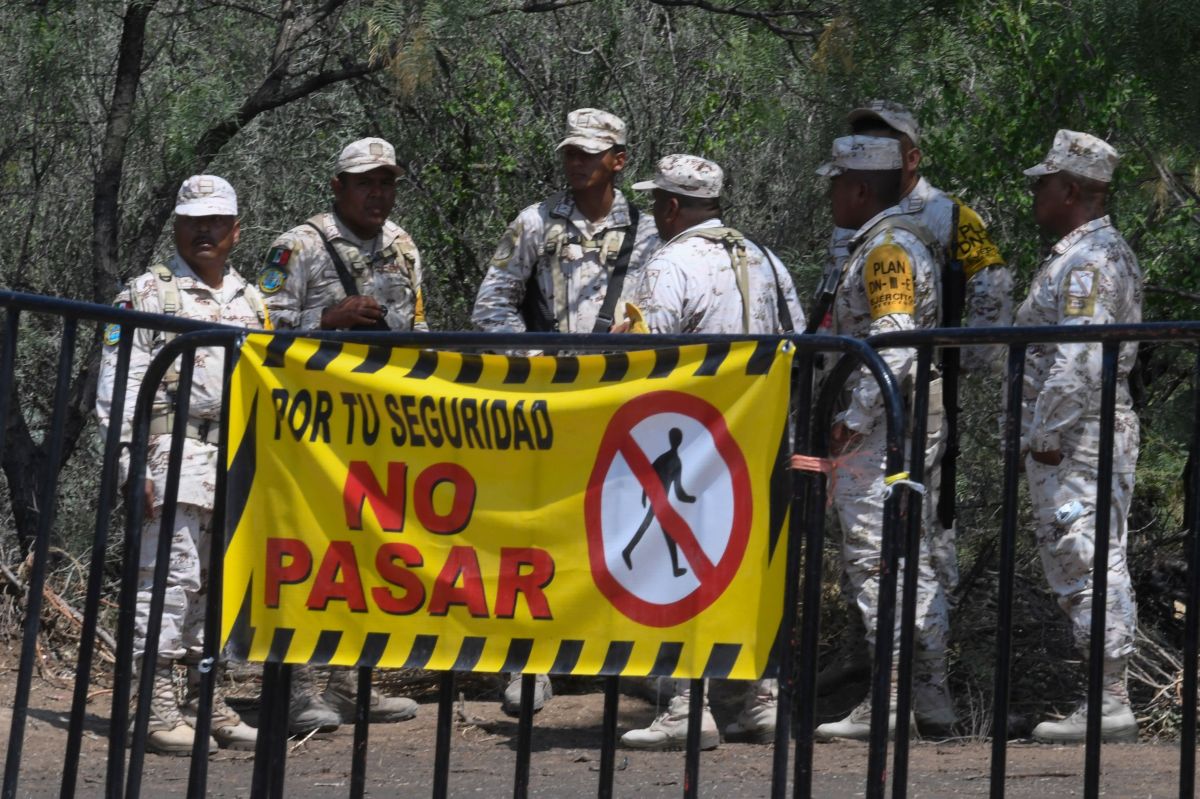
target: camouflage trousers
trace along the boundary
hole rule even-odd
[[[1086,656],[1090,637],[1097,487],[1096,466],[1066,458],[1057,466],[1043,465],[1027,457],[1026,471],[1036,527],[1036,538],[1044,571],[1059,604],[1070,619],[1076,647]],[[1106,622],[1104,656],[1107,661],[1121,661],[1133,654],[1137,619],[1135,599],[1126,557],[1127,521],[1134,485],[1134,473],[1114,473],[1111,494]],[[1076,499],[1082,507],[1081,516],[1066,524],[1055,522],[1056,511]]]
[[[886,427],[881,421],[873,430],[835,458],[830,495],[841,526],[842,558],[849,598],[862,613],[868,645],[874,646],[881,570],[881,557],[885,491]],[[927,663],[940,663],[945,654],[949,630],[949,609],[946,587],[940,578],[934,555],[935,544],[940,561],[955,564],[954,538],[944,534],[936,520],[938,466],[944,447],[944,427],[939,413],[930,417],[925,462],[927,492],[922,501],[923,530],[919,553],[915,642],[917,659]],[[899,600],[903,587],[903,557],[897,581],[895,642],[898,647],[901,612]],[[954,564],[953,574],[956,580],[958,570]],[[912,450],[906,442],[906,453]]]
[[[207,590],[207,570],[210,535],[211,510],[180,502],[176,508],[157,653],[160,658],[180,659],[189,653],[196,654],[201,651]],[[159,539],[162,508],[158,508],[158,516],[144,524],[140,551],[134,636],[134,655],[139,658],[144,652],[149,619],[153,578]]]

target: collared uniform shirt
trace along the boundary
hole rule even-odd
[[[942,246],[944,252],[937,255],[944,260],[953,252],[962,264],[966,279],[964,306],[964,325],[976,328],[1012,325],[1013,316],[1013,281],[1012,274],[978,214],[963,202],[933,186],[922,176],[914,187],[898,204],[902,213],[914,215]],[[841,269],[848,257],[848,244],[855,231],[835,227],[831,238],[829,269]],[[969,368],[978,369],[994,364],[999,349],[995,347],[972,347],[963,349],[963,364]],[[955,205],[959,208],[958,229],[954,229],[953,221]]]
[[[906,213],[900,206],[893,206],[876,215],[850,237],[844,275],[831,307],[832,333],[862,339],[889,331],[936,327],[940,322],[941,266],[937,256],[912,232],[898,227],[886,228],[872,232],[872,228],[889,217]],[[848,406],[834,419],[861,433],[868,433],[882,413],[882,397],[874,378],[864,366],[847,380]],[[887,348],[880,353],[897,380],[903,380],[915,363],[915,348]]]
[[[537,270],[537,284],[555,312],[560,333],[591,333],[606,296],[610,274],[631,221],[629,203],[618,189],[608,215],[597,222],[591,222],[578,210],[570,192],[563,192],[524,209],[508,227],[490,261],[475,302],[471,320],[483,331],[502,333],[526,332],[526,325],[519,311],[530,276]],[[614,323],[623,320],[624,301],[630,301],[647,258],[660,243],[651,213],[643,210],[639,217],[633,248],[619,299],[614,310]],[[554,273],[556,243],[548,240],[548,234],[568,223],[575,228],[580,243],[563,243],[557,253],[558,277]]]
[[[388,310],[383,320],[392,331],[427,331],[422,294],[422,266],[419,252],[410,235],[389,219],[379,234],[371,239],[361,239],[334,213],[328,212],[313,218],[340,256],[362,294],[373,298]],[[322,311],[347,297],[337,270],[319,234],[307,223],[281,234],[272,244],[257,286],[265,298],[275,326],[280,329],[319,329]]]
[[[1017,311],[1016,322],[1021,326],[1138,323],[1142,317],[1143,277],[1135,255],[1106,215],[1080,226],[1056,243],[1032,280],[1029,295]],[[1099,440],[1102,352],[1101,344],[1067,343],[1031,344],[1027,350],[1024,374],[1023,445],[1034,451],[1062,450],[1065,456],[1092,463],[1098,458]],[[1117,370],[1114,471],[1133,472],[1137,462],[1139,430],[1128,387],[1128,376],[1136,359],[1137,342],[1121,344]]]
[[[167,263],[177,286],[180,306],[175,316],[208,322],[256,329],[263,327],[264,321],[260,316],[262,301],[254,287],[250,285],[231,267],[227,268],[221,289],[213,289],[201,280],[176,252]],[[199,347],[195,351],[189,414],[189,419],[217,424],[222,406],[225,351],[219,347]],[[213,505],[218,450],[215,445],[187,437],[183,447],[178,501],[211,510]],[[137,395],[149,365],[166,341],[163,335],[147,328],[134,331],[122,419],[122,440],[129,440]],[[111,424],[112,398],[115,385],[119,335],[117,328],[110,326],[103,350],[97,392],[96,412],[103,441]],[[158,275],[149,272],[134,279],[116,298],[115,305],[151,313],[162,313]],[[171,440],[171,434],[152,434],[148,440],[147,477],[155,482],[156,507],[161,504],[165,493],[166,472]],[[161,384],[156,392],[155,407],[160,414],[174,409],[174,401]],[[128,459],[122,456],[122,481],[127,475]]]
[[[746,255],[749,284],[749,330],[744,330],[743,303],[729,246],[721,241],[690,235],[691,231],[724,227],[719,219],[711,219],[686,230],[662,246],[647,264],[636,292],[636,301],[651,333],[775,334],[784,332],[778,301],[780,291],[791,315],[792,330],[803,332],[805,321],[792,278],[775,255],[746,239]]]

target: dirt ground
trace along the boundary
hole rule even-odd
[[[603,698],[590,681],[576,680],[560,686],[561,691],[535,719],[529,795],[540,797],[594,796],[598,782],[599,730]],[[490,681],[476,677],[464,683],[452,744],[450,790],[453,797],[511,795],[515,763],[516,722],[501,713]],[[419,797],[431,794],[437,704],[431,691],[423,691],[419,715],[413,721],[370,728],[366,795],[376,797]],[[27,725],[18,797],[58,797],[71,693],[70,681],[35,678]],[[989,795],[990,744],[984,739],[913,743],[908,797],[981,797]],[[1174,745],[1144,743],[1104,747],[1102,793],[1108,797],[1177,797],[1179,751]],[[1015,741],[1008,748],[1007,797],[1077,797],[1082,793],[1083,747],[1055,747]],[[287,760],[286,796],[290,799],[348,796],[352,729],[345,727],[333,733],[290,744]],[[701,754],[700,795],[707,797],[768,797],[772,751],[770,746],[723,743],[718,749]],[[683,753],[652,753],[622,749],[618,752],[615,795],[643,799],[681,796],[683,788]],[[867,748],[861,743],[818,744],[814,759],[814,796],[852,797],[864,795]],[[102,795],[110,694],[102,691],[90,705],[76,796],[93,797]],[[210,758],[208,796],[249,797],[253,754],[223,751]],[[186,794],[188,759],[147,755],[142,796],[179,798]],[[7,746],[16,660],[7,656],[0,672],[0,743]],[[654,702],[622,695],[618,725],[621,731],[650,723],[655,714]],[[713,688],[714,711],[722,728],[736,714],[739,685],[727,682]],[[254,722],[253,685],[242,685],[240,705],[248,721]],[[839,709],[826,706],[825,716]]]

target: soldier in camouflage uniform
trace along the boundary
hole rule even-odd
[[[216,486],[219,420],[223,396],[224,352],[215,348],[196,349],[187,430],[183,447],[158,652],[147,662],[144,651],[171,440],[178,371],[173,369],[157,390],[148,443],[144,525],[140,550],[133,654],[155,673],[147,749],[161,754],[191,754],[202,651],[212,515]],[[176,251],[167,262],[132,280],[115,301],[119,307],[250,328],[269,326],[261,296],[226,261],[239,236],[236,196],[232,187],[220,177],[201,175],[186,179],[178,193],[174,229]],[[110,324],[105,332],[96,408],[102,439],[113,421],[111,402],[116,381],[119,336],[133,335],[124,405],[121,417],[122,437],[128,441],[137,393],[151,361],[172,336],[144,328],[128,333]],[[253,749],[257,734],[229,708],[218,691],[214,696],[211,747]],[[174,689],[174,662],[182,660],[189,665],[188,694],[182,712]],[[122,477],[127,478],[128,460],[121,460]]]
[[[334,197],[333,210],[315,216],[279,236],[272,245],[258,283],[278,329],[427,331],[422,296],[422,266],[419,253],[410,235],[388,218],[396,202],[396,179],[402,174],[392,145],[380,138],[367,138],[351,143],[340,152],[330,184]],[[350,668],[331,668],[325,692],[320,692],[316,670],[307,666],[293,668],[292,699],[289,710],[289,732],[302,736],[314,730],[329,731],[354,720],[358,681]],[[390,723],[414,718],[418,706],[409,698],[384,696],[371,688],[369,720],[375,723]]]
[[[891,100],[874,100],[848,114],[847,121],[853,134],[894,138],[900,142],[902,155],[902,198],[898,206],[933,234],[942,264],[951,257],[959,261],[965,278],[964,323],[969,327],[1011,326],[1013,313],[1012,276],[978,213],[959,199],[933,186],[919,172],[921,158],[919,125],[914,115],[904,106]],[[847,678],[869,673],[870,661],[867,653],[857,641],[842,641],[840,650],[819,676],[819,688],[836,691]],[[938,524],[930,541],[932,564],[949,600],[958,584],[958,570],[955,527],[943,528]],[[831,239],[826,281],[836,280],[844,268],[853,231],[835,226]],[[1000,346],[978,346],[961,349],[962,367],[983,372],[997,366]],[[940,458],[926,464],[927,484],[937,486],[941,481]],[[849,629],[858,630],[858,619],[854,616]],[[918,717],[924,715],[924,706],[919,706]],[[929,504],[936,507],[936,497]]]
[[[608,332],[615,323],[623,322],[624,300],[630,299],[645,260],[659,243],[651,215],[638,212],[614,185],[626,163],[626,124],[612,113],[592,108],[581,108],[567,114],[567,136],[558,144],[568,188],[522,210],[508,227],[489,262],[487,272],[479,288],[472,315],[472,322],[483,331],[501,333],[553,330],[564,333]],[[511,715],[519,714],[521,675],[511,674],[503,693],[502,708]],[[537,712],[553,694],[548,676],[538,674],[533,707]],[[614,309],[611,317],[601,318],[611,286],[617,295],[607,303]],[[619,265],[623,250],[628,250],[623,270]],[[623,276],[619,289],[613,275]]]
[[[775,255],[721,222],[720,196],[724,173],[716,163],[693,155],[668,155],[658,162],[654,179],[634,184],[633,189],[654,192],[653,213],[657,229],[665,241],[646,266],[634,295],[650,333],[777,334],[804,330],[804,316],[790,274]],[[679,680],[667,709],[648,728],[628,731],[621,739],[626,746],[650,749],[680,748],[686,741],[690,702],[690,680]],[[738,719],[726,728],[726,736],[767,743],[774,740],[779,682],[773,678],[753,682]],[[708,749],[718,746],[719,733],[706,702],[701,724],[701,748]]]
[[[831,203],[835,224],[856,231],[849,241],[849,257],[830,313],[834,334],[862,338],[890,331],[937,327],[940,319],[940,263],[931,234],[900,208],[901,152],[899,143],[889,138],[850,136],[834,140],[832,160],[817,171],[831,180]],[[863,367],[846,382],[842,410],[837,414],[831,436],[833,502],[842,527],[842,559],[853,599],[863,617],[868,645],[873,645],[876,632],[885,486],[886,434],[881,393],[873,377]],[[936,579],[930,556],[929,540],[935,502],[927,495],[922,504],[924,520],[918,571],[914,709],[925,694],[923,726],[940,730],[954,721],[945,683],[945,645],[948,629],[948,607],[943,585]],[[870,705],[869,696],[842,721],[820,725],[816,731],[817,738],[865,738],[869,735]],[[931,387],[926,463],[935,463],[944,442],[939,398]],[[891,371],[903,381],[914,369],[917,351],[911,348],[891,348],[881,352]]]
[[[1023,387],[1022,444],[1040,554],[1047,580],[1071,622],[1077,647],[1087,657],[1091,622],[1097,490],[1111,490],[1110,541],[1101,736],[1106,740],[1133,741],[1138,736],[1126,689],[1126,667],[1135,649],[1136,607],[1126,556],[1127,524],[1139,447],[1139,424],[1128,389],[1128,376],[1136,358],[1137,343],[1122,343],[1118,359],[1112,485],[1098,488],[1102,348],[1100,344],[1062,343],[1029,345],[1026,356]],[[1077,325],[1141,322],[1142,275],[1135,255],[1105,213],[1106,196],[1119,155],[1110,145],[1093,135],[1060,129],[1044,161],[1024,172],[1034,180],[1034,216],[1040,228],[1059,239],[1033,278],[1028,296],[1016,314],[1019,325]],[[1082,742],[1086,735],[1086,701],[1066,720],[1041,722],[1033,732],[1035,739],[1050,742]]]
[[[367,138],[348,145],[339,156],[331,183],[334,199],[333,210],[315,216],[279,236],[272,245],[258,283],[278,329],[372,329],[402,331],[427,331],[422,296],[422,268],[420,255],[410,235],[388,218],[396,202],[396,180],[403,172],[396,162],[393,146],[380,138]]]

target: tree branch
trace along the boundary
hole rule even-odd
[[[824,13],[811,10],[792,9],[771,11],[749,10],[735,6],[725,6],[706,0],[647,0],[653,4],[662,7],[676,8],[689,7],[721,15],[733,16],[751,20],[759,23],[776,35],[786,38],[805,38],[814,39],[820,36],[824,30],[823,26],[812,28],[803,28],[785,27],[774,20],[819,21]]]

